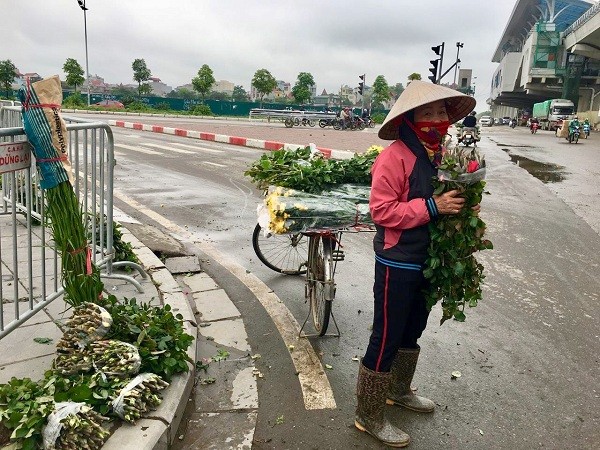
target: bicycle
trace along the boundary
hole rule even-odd
[[[332,311],[332,303],[336,294],[335,274],[338,262],[344,260],[344,253],[341,249],[342,233],[347,232],[374,231],[372,227],[359,225],[350,228],[336,229],[311,229],[299,232],[280,235],[273,234],[265,236],[261,226],[257,224],[253,233],[253,247],[259,259],[268,267],[276,272],[288,275],[306,275],[305,284],[305,299],[309,304],[309,312],[300,329],[301,334],[310,316],[318,336],[324,336],[332,319],[337,331],[333,336],[341,336]]]

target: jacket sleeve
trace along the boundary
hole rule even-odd
[[[435,214],[435,204],[432,199],[417,198],[407,201],[408,195],[408,176],[405,165],[405,161],[401,159],[394,161],[388,157],[381,158],[381,154],[372,167],[372,183],[369,206],[372,218],[375,224],[388,228],[403,230],[413,228],[428,223]]]

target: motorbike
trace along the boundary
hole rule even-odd
[[[361,119],[365,122],[365,127],[372,128],[376,127],[375,126],[375,122],[370,118],[372,117],[368,116]]]
[[[578,142],[580,134],[580,128],[579,126],[575,126],[569,133],[567,139],[569,143],[574,143],[576,144]]]
[[[335,117],[331,117],[333,118],[319,119],[318,125],[319,123],[319,127],[324,128],[328,126],[333,126],[336,119]]]
[[[476,147],[476,137],[473,130],[468,128],[463,130],[461,134],[458,138],[458,142],[464,146],[467,147],[473,144],[474,147]]]
[[[514,129],[515,128],[517,123],[516,124],[516,120],[511,119],[509,122],[509,126]]]
[[[584,138],[587,139],[590,133],[590,125],[588,123],[584,123],[583,126],[583,128]]]
[[[531,122],[530,129],[531,133],[534,134],[536,133],[539,127],[539,124],[535,122],[533,122],[532,124]]]

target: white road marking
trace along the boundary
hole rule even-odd
[[[224,153],[224,150],[213,149],[211,148],[201,147],[194,145],[185,144],[183,143],[171,142],[170,144],[192,149],[200,151],[203,151],[211,153]]]
[[[142,143],[141,145],[153,147],[163,150],[166,152],[172,152],[186,154],[194,154],[196,153],[191,151],[170,147],[168,147],[164,145],[151,143]]]
[[[163,155],[163,153],[152,150],[145,149],[135,146],[128,145],[118,143],[120,144],[115,144],[115,147],[123,148],[126,149],[142,153],[153,155]]]
[[[228,167],[225,165],[221,164],[207,161],[203,161],[203,164],[214,165],[212,166],[221,167]]]
[[[283,339],[297,372],[303,395],[306,410],[329,409],[336,409],[336,404],[332,389],[321,361],[307,338],[299,338],[300,326],[289,310],[271,289],[252,273],[247,273],[246,268],[237,263],[208,243],[198,240],[191,233],[152,210],[147,208],[123,193],[114,191],[114,196],[148,217],[157,222],[173,233],[174,237],[194,244],[202,251],[217,261],[251,290],[270,316]]]

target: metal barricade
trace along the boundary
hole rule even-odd
[[[55,250],[50,231],[46,226],[44,190],[39,187],[34,158],[31,154],[31,167],[1,174],[0,231],[0,340],[63,294],[60,257]],[[140,283],[129,275],[113,272],[113,268],[120,266],[130,266],[139,272],[143,278],[147,276],[141,266],[131,262],[114,262],[113,229],[113,198],[114,144],[112,132],[108,125],[98,122],[87,122],[78,118],[65,117],[69,139],[68,157],[72,165],[73,186],[84,213],[93,263],[99,268],[101,277],[125,280],[135,285],[139,292],[144,292]],[[17,107],[2,107],[0,111],[0,142],[16,143],[27,140],[22,127],[21,110]]]

